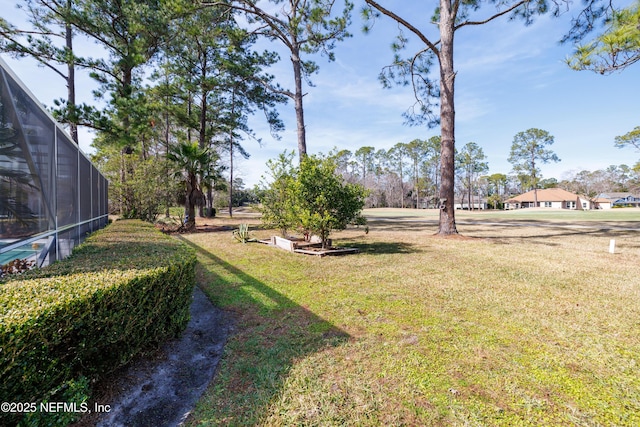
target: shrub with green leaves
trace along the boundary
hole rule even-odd
[[[266,227],[278,229],[285,238],[287,232],[297,226],[293,188],[297,173],[293,163],[293,159],[295,155],[295,151],[286,151],[279,155],[277,159],[270,159],[267,163],[269,177],[263,177],[260,200],[261,200],[260,210],[262,222]]]
[[[364,225],[366,221],[361,214],[368,192],[361,185],[345,183],[342,177],[336,173],[336,163],[331,157],[307,156],[302,160],[298,172],[287,166],[290,159],[285,152],[278,161],[268,164],[275,179],[266,191],[262,203],[263,220],[266,224],[283,228],[297,228],[306,234],[315,234],[321,238],[323,248],[327,246],[329,235],[334,230],[343,230],[350,224]]]
[[[2,376],[0,399],[11,402],[38,402],[51,396],[52,390],[81,377],[95,379],[127,363],[136,355],[181,332],[189,321],[189,307],[195,279],[195,255],[191,249],[178,241],[159,232],[150,224],[134,220],[116,222],[87,239],[69,258],[45,268],[10,277],[0,284],[0,370]],[[0,425],[6,421],[0,413]]]
[[[325,158],[314,156],[308,156],[303,159],[295,188],[295,197],[300,225],[304,230],[321,237],[323,249],[325,248],[332,230],[343,230],[350,224],[358,224],[363,225],[367,222],[361,214],[368,192],[361,185],[345,183],[341,176],[336,173],[336,165],[332,158]]]

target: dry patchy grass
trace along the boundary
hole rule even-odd
[[[635,231],[469,224],[459,228],[468,239],[434,238],[435,225],[392,223],[372,220],[370,234],[354,229],[334,235],[339,244],[360,247],[360,255],[320,258],[296,255],[262,245],[237,243],[228,232],[182,236],[199,250],[201,284],[215,303],[237,314],[236,332],[228,344],[218,376],[190,418],[193,425],[532,425],[640,425],[640,380],[636,374],[640,360],[640,232]],[[617,254],[608,254],[609,240],[617,241]],[[273,232],[254,230],[255,237],[266,237]]]

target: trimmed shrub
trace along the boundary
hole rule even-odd
[[[116,222],[88,238],[69,258],[42,269],[11,277],[0,283],[0,398],[8,402],[40,402],[61,386],[82,377],[95,379],[124,365],[136,355],[181,332],[188,322],[192,290],[195,284],[195,253],[184,244],[159,232],[150,224],[134,220]],[[0,415],[0,424],[7,420]]]
[[[286,151],[276,160],[272,160],[267,163],[273,181],[265,186],[262,196],[262,221],[265,226],[279,228],[284,236],[289,229],[296,228],[307,236],[314,234],[320,237],[323,249],[328,246],[330,233],[335,230],[344,230],[349,224],[366,225],[366,220],[361,214],[369,191],[360,185],[345,182],[342,176],[336,173],[337,166],[334,158],[313,155],[307,156],[302,160],[299,169],[295,170],[291,164],[293,154]]]

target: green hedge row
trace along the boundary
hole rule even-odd
[[[125,364],[136,354],[182,332],[189,319],[189,307],[195,280],[195,253],[180,242],[157,231],[152,225],[138,221],[118,221],[91,236],[75,250],[71,257],[45,268],[0,282],[0,397],[2,402],[39,402],[61,386],[80,377],[97,378]]]

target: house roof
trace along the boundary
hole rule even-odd
[[[599,197],[594,201],[597,203],[610,203],[613,201],[607,198]]]
[[[538,202],[552,202],[575,201],[581,196],[559,188],[551,188],[547,189],[537,189],[537,198]],[[534,190],[532,190],[512,198],[506,201],[512,203],[535,202]]]
[[[600,198],[609,199],[607,200],[614,201],[620,199],[627,198],[628,196],[632,196],[633,194],[629,192],[611,192],[609,193],[603,193],[598,196]]]

